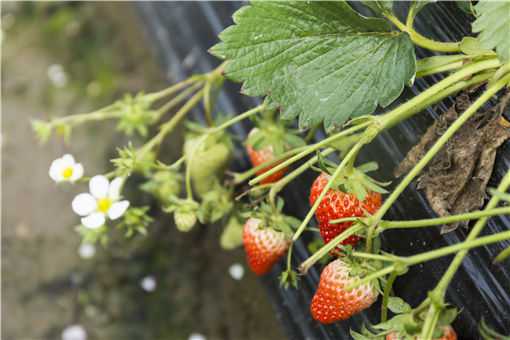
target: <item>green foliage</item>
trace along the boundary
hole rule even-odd
[[[172,169],[162,170],[156,172],[151,175],[147,182],[143,183],[141,186],[142,190],[151,194],[157,198],[163,205],[169,204],[172,197],[177,197],[181,190],[182,178],[182,174],[177,171]]]
[[[146,175],[150,175],[150,170],[154,165],[154,161],[155,155],[150,152],[143,154],[139,154],[137,150],[132,147],[132,145],[129,145],[123,148],[118,148],[119,157],[111,160],[115,168],[115,174],[120,177],[127,177],[135,172]]]
[[[389,297],[388,300],[388,309],[395,314],[409,313],[412,310],[409,304],[408,304],[402,299],[398,297]]]
[[[507,336],[500,334],[494,330],[489,327],[483,318],[482,319],[479,326],[479,331],[481,336],[483,340],[510,340],[510,336]]]
[[[146,206],[142,207],[132,207],[127,210],[123,217],[122,221],[118,225],[119,229],[124,230],[126,237],[131,237],[138,233],[143,235],[147,235],[147,227],[153,222],[153,218],[147,214],[149,207]]]
[[[52,134],[52,125],[49,123],[45,121],[39,120],[32,120],[31,123],[32,128],[35,133],[38,140],[41,144],[43,144],[47,142],[51,136]]]
[[[230,250],[238,247],[242,245],[243,224],[242,219],[238,214],[232,214],[228,220],[220,238],[220,244],[223,249]]]
[[[363,4],[368,7],[377,15],[382,15],[382,14],[387,12],[391,13],[393,10],[393,1],[391,0],[386,1],[382,0],[383,1],[377,0],[363,0]]]
[[[400,95],[404,87],[415,75],[416,62],[413,44],[407,34],[390,31],[390,25],[383,19],[362,17],[345,2],[276,2],[256,1],[236,12],[233,17],[236,24],[228,28],[220,34],[221,43],[211,49],[212,54],[229,61],[226,65],[226,75],[236,81],[244,81],[243,93],[253,96],[266,95],[281,108],[283,118],[290,119],[299,116],[299,128],[309,128],[323,121],[328,132],[341,126],[348,118],[372,113],[378,104],[385,107]]]
[[[146,137],[148,133],[148,127],[157,121],[159,115],[157,110],[151,110],[152,101],[147,99],[142,92],[134,96],[127,94],[124,98],[118,101],[114,105],[114,109],[119,111],[120,115],[120,119],[117,128],[119,130],[130,136],[137,132],[141,137]]]
[[[478,37],[483,48],[490,49],[495,49],[500,59],[504,62],[510,61],[510,1],[493,1],[483,0],[478,2],[478,4],[474,6],[475,11],[477,15],[477,19],[473,22],[472,27],[473,32],[480,33]]]

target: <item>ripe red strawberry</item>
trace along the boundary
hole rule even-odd
[[[319,223],[320,233],[326,244],[354,223],[349,222],[334,224],[330,224],[329,221],[347,217],[361,217],[367,214],[373,214],[380,208],[382,201],[381,193],[369,191],[362,202],[353,194],[334,189],[330,189],[326,194],[316,210],[315,215]],[[330,177],[327,173],[321,173],[314,182],[311,188],[309,200],[312,206],[326,185]],[[345,245],[355,245],[359,240],[358,236],[352,235],[341,243]]]
[[[457,340],[457,336],[455,330],[450,326],[444,326],[443,331],[443,333],[442,337],[434,339],[435,340]],[[387,334],[386,339],[387,340],[400,340],[404,337],[400,337],[398,333],[394,332]],[[414,339],[418,339],[418,336],[414,337],[412,338]]]
[[[361,285],[349,291],[345,290],[345,287],[351,284],[357,279],[355,275],[352,275],[350,265],[340,259],[336,259],[325,267],[320,276],[319,284],[310,307],[311,313],[313,318],[321,323],[328,324],[341,320],[345,320],[365,309],[369,307],[376,301],[377,295],[377,291],[371,283]]]
[[[249,218],[244,225],[243,234],[243,242],[249,267],[255,274],[260,275],[266,274],[271,268],[285,253],[290,245],[290,241],[284,233],[265,226],[260,225],[262,220],[255,218]]]
[[[250,145],[246,145],[246,149],[250,159],[252,166],[255,167],[266,162],[273,160],[275,157],[272,146],[267,146],[260,149],[256,150]],[[260,182],[262,184],[267,184],[272,183],[277,181],[284,176],[288,169],[289,168],[284,168],[280,170],[267,177]],[[264,168],[256,172],[257,175],[261,175],[275,166],[282,162],[279,162],[274,165]]]

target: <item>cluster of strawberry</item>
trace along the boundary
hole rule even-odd
[[[377,300],[379,290],[376,283],[369,282],[348,290],[348,288],[361,278],[362,271],[358,263],[349,259],[344,252],[345,246],[355,247],[361,239],[359,235],[352,235],[347,238],[331,253],[335,258],[322,271],[317,290],[311,301],[310,309],[312,317],[321,323],[328,324],[347,319],[369,307]],[[331,221],[352,217],[363,217],[374,214],[381,207],[382,197],[379,192],[368,190],[361,196],[348,190],[349,186],[344,185],[343,179],[335,182],[325,194],[316,209],[315,214],[323,241],[327,243],[352,226],[353,222],[336,223]],[[271,271],[272,267],[284,256],[291,244],[290,234],[279,229],[274,222],[265,223],[264,218],[251,217],[246,220],[243,231],[243,242],[249,267],[256,275],[264,275]],[[247,143],[246,148],[253,167],[257,167],[266,162],[274,161],[276,154],[271,146],[266,146],[257,150],[251,145]],[[324,170],[317,176],[310,189],[309,203],[312,207],[321,194],[330,179],[330,175]],[[411,335],[403,330],[385,332],[385,340],[404,339],[418,339],[418,335]],[[439,334],[438,340],[453,340],[457,338],[455,332],[451,326],[447,325],[441,327],[435,335]],[[263,184],[269,184],[277,181],[285,175],[287,169],[283,169],[265,178]],[[267,171],[272,167],[267,167],[257,172],[258,176]],[[279,163],[273,162],[272,168]]]

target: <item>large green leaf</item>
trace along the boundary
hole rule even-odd
[[[495,49],[500,59],[504,62],[510,61],[510,1],[497,1],[481,0],[475,7],[475,11],[478,17],[472,24],[472,31],[479,34],[479,39],[482,47],[490,49]]]
[[[210,49],[214,55],[227,60],[226,75],[234,81],[244,82],[243,93],[253,96],[267,95],[281,107],[284,119],[299,116],[300,128],[307,128],[323,121],[326,129],[331,130],[341,126],[348,118],[372,113],[378,105],[386,106],[399,96],[405,86],[415,74],[416,63],[413,45],[406,33],[390,32],[390,26],[384,19],[363,17],[352,9],[346,2],[289,2],[278,2],[256,1],[241,9],[233,15],[235,25],[228,28],[219,35],[222,42]]]

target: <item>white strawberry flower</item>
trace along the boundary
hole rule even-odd
[[[54,160],[51,165],[49,169],[49,175],[51,179],[58,183],[67,181],[68,182],[74,182],[83,177],[84,169],[81,163],[77,163],[72,155],[66,154],[60,158]]]
[[[105,176],[97,175],[92,178],[89,183],[89,187],[90,193],[82,193],[76,196],[72,202],[72,208],[75,213],[82,217],[81,222],[86,228],[95,229],[104,225],[107,217],[111,220],[117,219],[123,215],[129,206],[129,201],[125,200],[120,200],[120,191],[123,183],[123,179],[118,177],[110,182]]]

